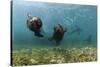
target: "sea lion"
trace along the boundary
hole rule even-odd
[[[91,44],[92,40],[92,35],[90,35],[83,41],[85,41],[89,44]]]
[[[39,37],[43,37],[43,35],[41,33],[41,28],[43,24],[42,23],[41,19],[38,17],[32,17],[29,13],[27,21],[27,25],[30,30],[34,32],[35,36]]]
[[[81,28],[77,25],[75,25],[75,29],[69,34],[78,33],[80,36],[81,30]]]
[[[62,26],[60,24],[56,24],[58,25],[54,26],[54,30],[53,35],[50,40],[55,40],[55,41],[58,46],[61,42],[63,38],[64,34],[67,30],[64,30]]]

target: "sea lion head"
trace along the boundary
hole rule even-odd
[[[63,31],[63,29],[61,25],[59,24],[58,23],[55,27],[55,32],[60,33],[64,32]]]
[[[27,25],[30,30],[36,32],[34,31],[39,31],[42,26],[42,22],[40,18],[35,16],[30,16],[32,15],[28,14],[27,23]]]

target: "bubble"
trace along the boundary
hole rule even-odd
[[[68,17],[67,16],[64,20],[64,24],[69,26],[70,25],[74,24],[73,23],[73,19]]]

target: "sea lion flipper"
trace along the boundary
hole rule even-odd
[[[40,37],[45,37],[39,32],[34,32],[35,36]]]

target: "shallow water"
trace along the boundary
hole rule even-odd
[[[53,28],[55,24],[59,23],[65,28],[63,29],[67,28],[67,32],[66,32],[62,41],[59,47],[86,47],[88,46],[95,47],[98,45],[96,44],[97,38],[97,7],[92,5],[88,5],[68,4],[52,3],[36,2],[28,2],[24,1],[16,2],[18,1],[13,1],[13,7],[12,5],[13,10],[12,17],[12,43],[13,49],[20,48],[28,48],[41,47],[39,48],[48,47],[56,47],[55,44],[55,42],[51,41],[48,40],[48,38],[52,36],[53,32]],[[42,31],[45,36],[44,38],[39,38],[35,36],[34,37],[34,32],[30,31],[27,27],[26,23],[27,19],[27,13],[29,13],[33,16],[36,16],[40,17],[43,23]],[[75,29],[75,25],[77,25],[79,26],[81,30],[80,34],[76,33],[78,32],[71,34],[70,32],[74,30]],[[89,35],[91,35],[91,44],[89,44],[85,41],[84,40],[88,38]]]

